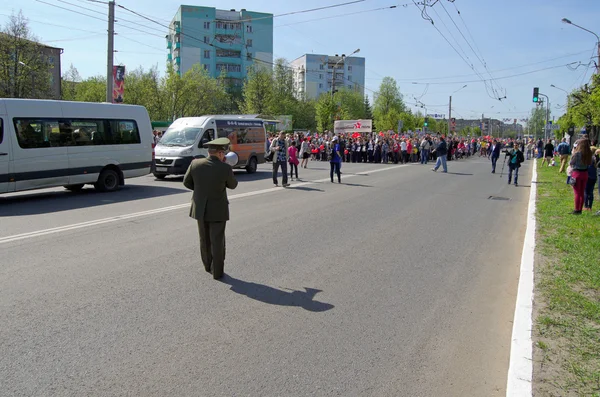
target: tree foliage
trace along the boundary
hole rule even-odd
[[[52,97],[51,84],[51,70],[53,66],[48,61],[44,53],[44,46],[38,43],[38,38],[31,33],[28,22],[20,10],[18,14],[12,14],[0,33],[0,97],[29,98],[48,98]]]
[[[585,127],[593,140],[598,140],[600,125],[600,74],[594,74],[590,83],[572,91],[567,98],[567,111],[558,121],[562,133],[566,133],[572,126],[576,131]]]
[[[546,113],[546,109],[542,106],[535,106],[531,111],[529,118],[528,125],[529,133],[537,138],[546,136],[545,135]]]
[[[397,129],[398,122],[401,118],[401,115],[407,111],[402,95],[395,80],[391,77],[384,77],[381,83],[378,91],[375,95],[373,112],[376,125],[379,130],[393,130]]]

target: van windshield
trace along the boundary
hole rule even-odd
[[[198,136],[201,132],[203,128],[195,127],[176,126],[174,127],[169,127],[163,135],[158,144],[166,146],[178,146],[183,147],[190,146],[194,144]]]

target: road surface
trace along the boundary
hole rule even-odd
[[[201,265],[196,223],[187,216],[190,193],[183,188],[181,178],[156,182],[151,176],[130,180],[122,191],[102,195],[88,188],[80,194],[54,189],[0,196],[0,391],[6,396],[104,396],[127,395],[162,396],[499,396],[505,393],[511,332],[530,181],[530,163],[523,165],[520,187],[509,186],[498,174],[491,175],[489,161],[478,158],[449,163],[449,174],[430,172],[431,165],[343,164],[343,185],[328,182],[328,163],[314,162],[300,172],[304,182],[295,182],[290,189],[273,189],[268,165],[262,165],[257,174],[236,173],[241,183],[230,195],[232,220],[227,225],[226,279],[215,282]],[[511,200],[490,200],[491,195]]]

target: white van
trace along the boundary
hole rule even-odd
[[[263,120],[257,119],[252,116],[234,115],[212,115],[208,116],[179,118],[171,124],[155,147],[155,167],[153,173],[156,178],[162,179],[168,175],[184,175],[194,158],[208,157],[208,153],[204,145],[216,138],[229,138],[231,142],[230,151],[236,153],[240,161],[233,168],[245,168],[248,173],[256,173],[257,165],[265,162],[265,150],[266,134]]]
[[[0,99],[0,193],[61,186],[71,190],[80,190],[86,184],[93,184],[99,191],[114,191],[124,184],[124,179],[149,174],[152,162],[152,131],[149,117],[145,107],[119,104],[75,102],[48,100]]]

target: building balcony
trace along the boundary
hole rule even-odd
[[[175,62],[176,64],[180,64],[180,57],[175,57]]]
[[[180,42],[176,42],[175,44],[175,48],[180,48],[181,47],[181,43]]]
[[[167,41],[167,48],[170,49],[172,48],[172,43],[169,39],[169,41]]]
[[[172,54],[170,53],[166,55],[168,56],[167,57],[168,61],[172,61]]]

